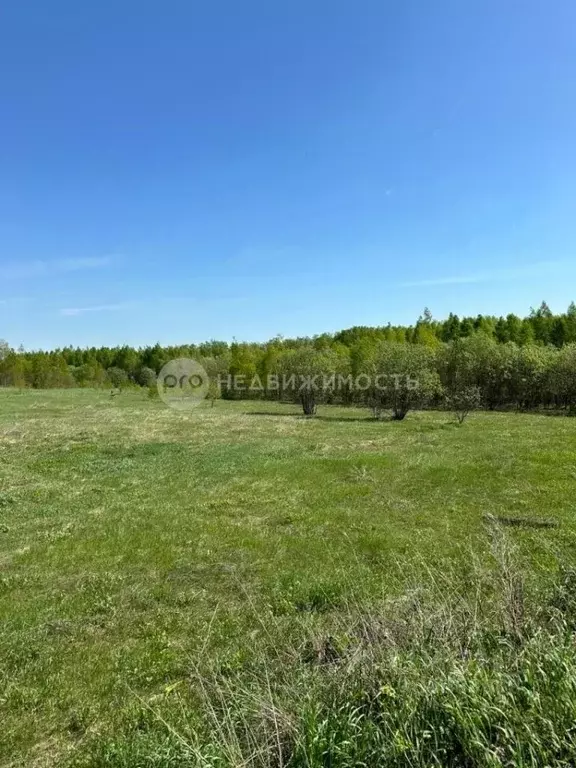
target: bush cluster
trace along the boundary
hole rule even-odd
[[[66,348],[44,353],[12,349],[0,341],[0,386],[45,388],[50,387],[152,387],[164,363],[183,356],[199,360],[211,377],[210,398],[257,398],[299,401],[305,414],[313,417],[319,402],[367,406],[377,419],[387,412],[400,421],[415,407],[450,407],[461,421],[474,408],[560,409],[571,413],[576,407],[576,308],[573,304],[565,314],[554,316],[545,304],[522,320],[512,315],[500,319],[481,316],[460,320],[452,314],[445,322],[435,322],[427,311],[413,327],[355,328],[311,338],[286,339],[276,338],[262,344],[213,341],[198,345],[102,348],[80,349]],[[387,376],[394,378],[394,385],[386,388],[325,385],[271,388],[268,384],[271,375],[332,381],[335,377],[371,381]],[[226,383],[240,378],[247,384],[243,390]],[[409,386],[409,381],[417,381],[418,387]]]

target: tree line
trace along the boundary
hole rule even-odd
[[[491,409],[511,407],[524,410],[540,408],[564,409],[570,412],[576,409],[576,306],[573,302],[564,314],[554,315],[545,302],[523,319],[511,314],[504,317],[459,318],[453,314],[443,321],[435,320],[427,309],[413,326],[354,327],[337,333],[291,339],[277,337],[265,343],[250,343],[211,341],[199,344],[173,346],[66,348],[45,351],[16,350],[0,340],[0,386],[44,388],[59,387],[154,387],[157,375],[168,360],[183,357],[195,358],[204,366],[212,382],[209,397],[240,398],[253,397],[299,401],[307,414],[312,416],[319,402],[369,406],[377,418],[390,409],[395,418],[403,418],[410,408],[447,405],[462,416],[477,406]],[[291,387],[268,386],[277,377],[293,382]],[[231,383],[240,379],[246,384],[240,390]]]

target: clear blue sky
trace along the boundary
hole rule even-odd
[[[576,295],[576,6],[572,0],[401,0],[306,0],[242,2],[30,0],[4,3],[0,16],[0,336],[29,348],[77,345],[198,341],[210,338],[260,340],[276,335],[307,335],[356,325],[413,322],[426,304],[434,315],[525,312],[544,298],[558,312]]]

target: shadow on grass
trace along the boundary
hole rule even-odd
[[[503,526],[529,528],[558,528],[560,525],[559,521],[548,518],[531,518],[519,516],[501,516],[495,516],[495,520]],[[487,516],[483,516],[485,520],[488,520]]]
[[[383,419],[375,419],[369,415],[360,417],[352,416],[348,417],[344,416],[329,416],[323,415],[307,416],[302,413],[295,412],[285,413],[262,411],[248,411],[242,415],[251,416],[286,418],[292,418],[307,419],[319,421],[340,422],[368,422],[375,423],[381,421],[389,421],[389,418]]]
[[[356,417],[354,416],[350,417],[332,416],[323,416],[321,415],[313,417],[318,420],[323,421],[352,422],[366,422],[375,423],[388,421],[392,420],[389,418],[381,419],[377,419],[371,416]]]

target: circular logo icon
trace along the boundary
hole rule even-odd
[[[193,359],[185,358],[179,358],[168,362],[161,370],[157,378],[157,387],[160,397],[168,406],[177,410],[190,410],[199,404],[207,395],[210,383],[208,375],[202,365]]]

